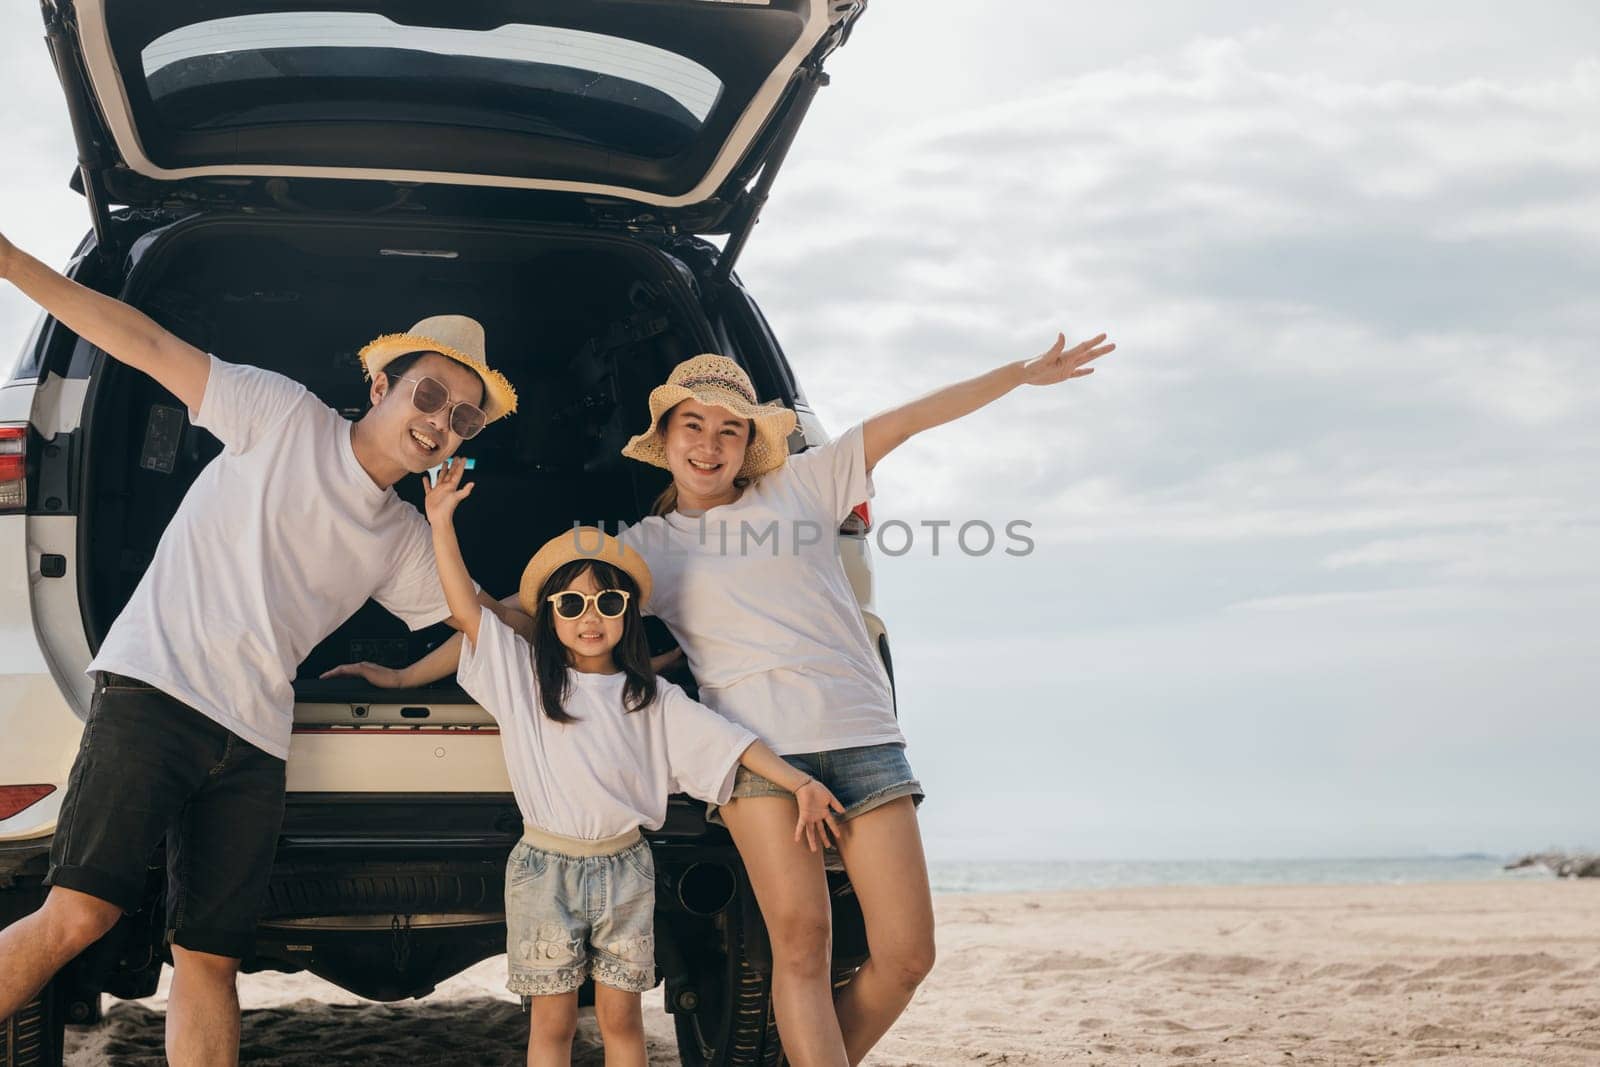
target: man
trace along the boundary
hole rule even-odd
[[[46,901],[39,910],[0,932],[0,1022],[31,1000],[58,970],[143,902],[147,861],[164,836],[168,847],[168,936],[175,968],[167,1016],[167,1057],[175,1065],[237,1063],[239,1026],[236,978],[241,958],[250,953],[281,825],[296,668],[310,650],[371,597],[416,629],[451,618],[436,572],[427,521],[391,489],[402,477],[436,467],[486,424],[516,409],[510,382],[483,362],[483,328],[462,316],[439,316],[373,342],[360,353],[369,377],[371,410],[352,424],[286,376],[221,361],[187,344],[130,306],[76,284],[0,238],[0,275],[81,337],[160,383],[186,405],[193,423],[216,434],[225,448],[198,476],[163,535],[149,568],[89,668],[98,682],[54,835]]]

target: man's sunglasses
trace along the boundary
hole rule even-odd
[[[463,440],[471,439],[481,432],[487,421],[485,412],[477,406],[463,401],[451,403],[448,386],[432,377],[422,376],[418,377],[398,377],[397,381],[413,383],[412,404],[422,414],[434,414],[449,404],[450,408],[448,419],[450,430]]]
[[[566,591],[549,595],[547,599],[557,616],[565,620],[575,620],[582,617],[591,602],[599,614],[604,619],[614,619],[623,615],[629,600],[629,594],[626,590],[607,589],[588,594]]]

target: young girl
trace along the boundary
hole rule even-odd
[[[640,610],[649,599],[653,579],[641,556],[594,529],[573,530],[551,539],[532,558],[521,580],[519,602],[531,622],[532,645],[492,613],[481,609],[453,529],[453,512],[473,487],[461,484],[465,463],[454,460],[428,489],[425,503],[445,595],[464,623],[458,681],[501,724],[503,752],[526,832],[509,858],[505,893],[510,991],[532,997],[529,1065],[570,1064],[579,988],[587,975],[595,979],[595,1007],[608,1065],[646,1065],[640,993],[654,986],[654,860],[639,828],[657,829],[664,821],[669,793],[683,791],[713,803],[727,801],[740,764],[787,789],[799,807],[794,833],[814,850],[826,837],[839,803],[823,785],[776,756],[749,731],[712,712],[651,671]]]

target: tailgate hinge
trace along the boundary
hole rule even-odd
[[[734,266],[760,216],[770,194],[770,190],[817,91],[829,82],[829,76],[817,65],[807,64],[801,68],[793,102],[782,118],[782,126],[776,133],[754,184],[737,200],[727,242],[710,277],[710,287],[714,291],[729,281]]]

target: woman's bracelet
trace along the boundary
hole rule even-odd
[[[816,780],[814,776],[807,774],[801,782],[800,782],[791,790],[792,794],[798,794],[799,790]]]

